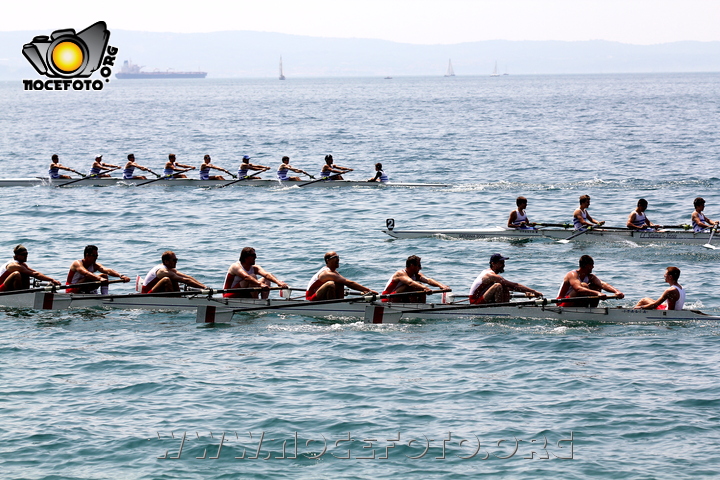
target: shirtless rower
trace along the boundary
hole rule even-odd
[[[377,294],[377,292],[351,280],[345,278],[336,272],[339,265],[339,256],[335,251],[325,253],[324,258],[326,266],[322,267],[312,278],[309,283],[306,292],[306,300],[313,301],[335,299],[340,299],[344,298],[344,287],[346,286],[364,294],[370,293]]]
[[[640,198],[637,203],[637,207],[629,216],[626,225],[628,229],[640,231],[656,230],[660,227],[652,223],[645,214],[648,204],[647,200]]]
[[[332,155],[326,155],[325,160],[326,164],[322,167],[320,175],[321,177],[330,179],[331,180],[344,180],[341,174],[353,171],[353,169],[333,164],[333,159]]]
[[[693,202],[695,209],[691,217],[691,222],[694,232],[698,233],[701,232],[707,232],[713,227],[718,225],[719,221],[713,221],[702,213],[705,207],[705,200],[701,197],[697,197]]]
[[[250,170],[263,172],[271,169],[267,166],[257,165],[250,163],[251,156],[245,155],[242,160],[240,165],[238,168],[238,174],[237,178],[243,178],[248,177],[248,171]],[[257,175],[250,178],[251,180],[260,179]]]
[[[206,289],[206,286],[190,276],[179,272],[176,268],[178,259],[173,251],[167,251],[162,254],[161,259],[162,263],[152,268],[145,277],[142,288],[141,293],[176,292],[180,291],[179,283],[182,283],[195,288]]]
[[[287,156],[283,156],[281,160],[282,162],[278,168],[277,172],[277,176],[280,181],[301,181],[301,178],[297,176],[288,176],[289,171],[306,175],[312,179],[316,178],[303,170],[292,167],[289,163],[290,158]]]
[[[512,291],[524,292],[528,296],[543,297],[542,293],[518,283],[512,282],[503,278],[500,274],[504,272],[505,260],[510,259],[497,253],[491,256],[489,262],[489,268],[483,270],[475,280],[469,291],[469,302],[472,304],[481,304],[506,303],[510,301]]]
[[[102,265],[97,263],[98,253],[98,247],[94,245],[87,245],[84,250],[84,254],[83,258],[75,261],[71,264],[66,281],[66,285],[74,285],[82,283],[97,282],[107,282],[109,276],[118,277],[125,283],[129,282],[130,278]],[[67,293],[97,293],[97,285],[93,285],[84,287],[70,288],[65,289]],[[101,294],[108,294],[108,285],[105,283],[101,285]]]
[[[102,155],[96,156],[89,172],[90,176],[97,177],[110,177],[110,175],[105,172],[112,169],[119,169],[119,166],[102,162]]]
[[[574,229],[577,231],[582,231],[591,226],[600,226],[604,225],[605,221],[597,221],[593,219],[587,211],[590,204],[590,195],[583,195],[579,197],[580,207],[574,211],[573,218]]]
[[[370,182],[374,182],[378,181],[382,183],[386,183],[389,182],[389,178],[383,170],[382,163],[375,163],[375,169],[376,171],[374,176],[366,181]]]
[[[410,255],[406,261],[406,268],[395,272],[388,282],[382,293],[383,295],[392,294],[407,293],[407,295],[401,295],[395,296],[390,299],[383,299],[383,301],[411,303],[426,303],[426,294],[432,293],[432,289],[423,284],[431,285],[446,291],[452,291],[451,288],[437,281],[423,275],[419,272],[422,268],[421,262],[421,258],[415,255]]]
[[[59,158],[57,154],[53,154],[51,158],[51,163],[49,167],[48,174],[51,179],[71,179],[72,177],[68,175],[61,175],[58,170],[64,170],[72,172],[85,177],[86,175],[71,168],[64,166],[59,163]]]
[[[0,267],[0,291],[10,291],[30,289],[30,277],[36,278],[40,280],[50,282],[56,285],[61,285],[61,282],[43,274],[29,267],[26,263],[28,255],[28,250],[22,245],[17,245],[13,250],[13,259]]]
[[[672,266],[667,268],[664,277],[665,282],[669,284],[670,288],[666,289],[660,297],[656,300],[647,297],[642,299],[636,304],[634,308],[650,310],[654,309],[669,310],[682,310],[685,302],[685,290],[678,282],[680,274],[680,269]]]
[[[257,287],[262,288],[262,292],[249,290],[244,292],[228,292],[223,294],[224,297],[233,298],[268,298],[271,282],[276,284],[282,288],[288,288],[287,284],[279,280],[272,274],[263,269],[261,266],[255,264],[257,256],[255,250],[251,247],[246,247],[242,249],[238,262],[233,263],[229,268],[225,280],[223,289],[246,288],[250,288]],[[261,277],[260,281],[257,276]]]
[[[226,173],[234,178],[238,178],[234,174],[223,168],[214,165],[210,163],[211,159],[210,155],[205,155],[199,171],[200,180],[225,180],[223,176],[217,175],[209,175],[211,169],[215,169]]]
[[[160,176],[148,168],[140,165],[135,162],[134,154],[130,154],[127,156],[128,162],[124,165],[123,175],[123,179],[145,180],[148,178],[145,176],[134,176],[134,170],[137,169],[151,173],[155,175],[159,178]]]
[[[516,200],[517,209],[512,211],[509,216],[507,224],[507,228],[518,229],[529,229],[533,230],[536,223],[530,222],[526,214],[526,210],[528,202],[527,198],[520,196]]]
[[[182,164],[176,162],[176,155],[172,153],[168,155],[168,160],[165,165],[163,172],[163,175],[167,177],[178,178],[188,178],[185,174],[181,173],[174,173],[176,172],[190,169],[195,171],[196,167],[188,165]]]
[[[624,298],[624,294],[612,286],[602,281],[596,276],[592,274],[594,266],[594,260],[588,255],[582,255],[579,260],[579,268],[567,273],[564,278],[557,297],[557,299],[592,296],[598,296],[598,299],[579,301],[562,302],[557,304],[560,306],[573,307],[589,307],[593,308],[597,307],[599,300],[607,299],[607,295],[600,293],[604,290],[613,293],[620,299]]]

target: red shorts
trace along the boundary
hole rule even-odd
[[[315,293],[311,295],[308,295],[306,292],[306,300],[309,301],[314,301],[318,300],[316,298],[317,293]]]
[[[667,310],[667,306],[666,304],[662,304],[660,305],[655,309],[660,310]]]
[[[82,293],[80,289],[74,288],[67,288],[66,290],[65,288],[65,293],[77,294],[81,294]]]
[[[0,291],[6,291],[7,289],[7,287],[4,282],[3,284],[0,284]]]
[[[141,294],[146,294],[151,293],[152,287],[151,287],[144,285],[143,285],[141,289]]]
[[[475,298],[471,296],[469,298],[469,303],[472,304],[482,304],[486,303],[484,296],[480,296],[479,298]]]
[[[557,306],[562,307],[568,307],[572,306],[572,302],[557,302]],[[568,296],[564,296],[566,297],[557,297],[557,299],[566,298],[571,298]]]

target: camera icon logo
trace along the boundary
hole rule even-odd
[[[53,78],[81,78],[88,77],[101,66],[103,55],[108,43],[110,35],[105,22],[99,21],[77,34],[74,29],[63,29],[53,31],[49,37],[44,35],[34,37],[32,41],[24,45],[22,52],[38,73]]]

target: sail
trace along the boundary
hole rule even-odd
[[[285,80],[285,77],[283,73],[282,61],[282,57],[280,57],[279,70],[279,80]]]
[[[448,77],[455,76],[451,61],[450,59],[449,62],[447,72],[444,77]]]
[[[500,76],[497,71],[497,61],[495,61],[495,64],[493,72],[491,75],[491,77],[496,77]]]

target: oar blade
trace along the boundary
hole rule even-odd
[[[703,246],[703,247],[708,249],[717,250],[717,247],[708,243],[708,244],[701,245]]]
[[[557,243],[563,244],[567,244],[571,242],[570,241],[569,239],[559,239],[561,240],[557,240]]]

